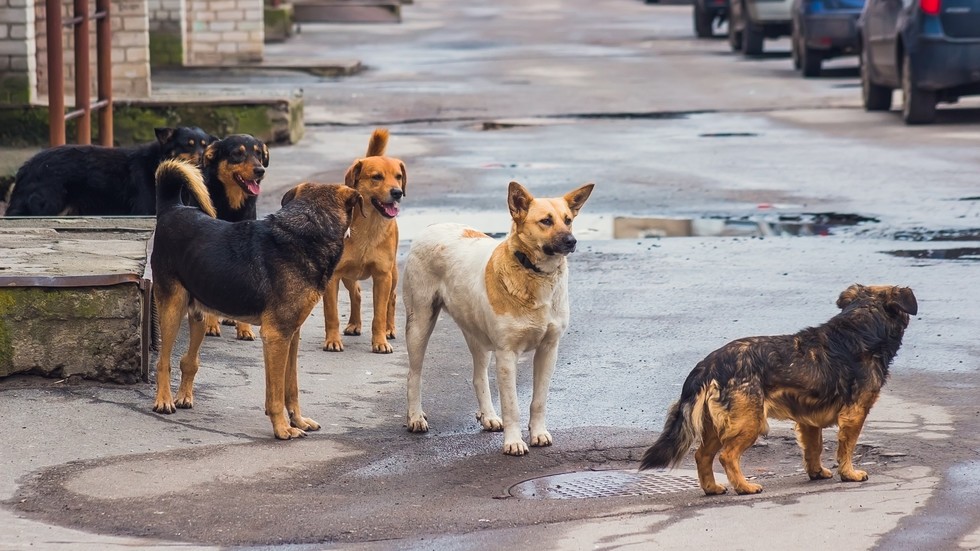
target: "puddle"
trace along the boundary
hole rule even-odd
[[[883,251],[887,254],[898,257],[922,259],[957,260],[980,261],[980,248],[954,248],[950,249],[929,249],[905,250]]]
[[[953,230],[949,229],[934,230],[918,229],[898,231],[894,233],[894,239],[902,241],[980,241],[980,228],[972,228],[970,229]]]
[[[705,133],[699,134],[699,137],[717,138],[738,137],[757,137],[759,134],[752,132],[717,132],[715,133]]]
[[[578,240],[634,239],[680,237],[781,236],[822,236],[836,234],[840,229],[878,221],[877,219],[851,214],[833,213],[775,214],[757,216],[688,218],[680,217],[631,217],[604,215],[595,215],[583,213],[575,219],[574,232]],[[439,222],[448,222],[464,224],[477,229],[493,237],[502,237],[510,230],[511,220],[507,212],[480,212],[415,209],[399,214],[399,234],[404,239],[411,239],[427,226]]]

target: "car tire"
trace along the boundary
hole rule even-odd
[[[866,111],[887,111],[891,108],[893,92],[891,88],[875,84],[871,81],[870,68],[870,63],[867,52],[868,48],[864,46],[860,55],[860,68],[862,95],[862,103]]]
[[[810,78],[817,77],[820,75],[822,63],[822,56],[819,51],[806,47],[805,44],[800,44],[799,48],[800,54],[800,61],[803,77]]]
[[[695,33],[698,38],[711,38],[713,35],[713,22],[714,18],[713,14],[699,7],[696,1],[693,8],[693,20]]]
[[[795,22],[792,25],[791,48],[791,55],[794,69],[799,71],[802,67],[802,65],[800,57],[799,42],[800,44],[798,27]]]
[[[764,35],[761,29],[754,26],[750,20],[746,17],[745,27],[742,32],[742,53],[747,56],[757,56],[763,54],[763,47]]]
[[[741,51],[742,45],[742,33],[735,30],[739,21],[736,21],[734,12],[730,12],[728,24],[728,42],[732,52],[737,52]]]
[[[902,110],[903,118],[906,124],[928,124],[934,122],[935,118],[937,101],[935,92],[924,90],[915,86],[909,54],[904,54],[901,79],[902,80],[903,102]]]

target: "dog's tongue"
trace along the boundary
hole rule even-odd
[[[399,207],[397,203],[391,203],[387,204],[383,204],[386,215],[393,217],[397,216],[399,212]]]
[[[253,195],[259,195],[260,191],[260,183],[256,180],[246,180],[245,182],[248,192]]]

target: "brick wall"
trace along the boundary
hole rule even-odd
[[[186,42],[183,30],[183,24],[187,20],[185,0],[148,0],[150,43],[150,56],[151,66],[181,66],[185,63]]]
[[[264,44],[263,0],[186,0],[187,10],[187,42],[186,65],[233,65],[237,63],[260,61],[262,59]]]
[[[0,103],[27,104],[36,100],[35,43],[34,38],[35,30],[34,11],[30,0],[0,0]]]
[[[149,41],[148,36],[149,24],[147,3],[140,0],[112,0],[110,15],[112,31],[112,77],[113,97],[121,99],[136,99],[150,97]],[[47,96],[48,85],[45,6],[43,0],[27,0],[27,2],[36,2],[35,11],[37,85],[39,96]],[[74,44],[73,31],[66,27],[61,34],[64,54],[65,94],[71,97],[74,93]],[[93,100],[98,92],[95,82],[96,68],[96,54],[95,23],[91,22],[90,37],[91,93]],[[62,17],[67,18],[73,14],[73,3],[69,0],[62,0]],[[95,6],[94,0],[90,0],[92,13]],[[69,98],[68,105],[73,104]]]

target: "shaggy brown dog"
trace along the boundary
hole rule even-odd
[[[795,420],[798,442],[803,452],[805,469],[811,480],[832,478],[832,472],[821,465],[822,429],[836,424],[839,428],[837,453],[838,471],[842,481],[867,481],[868,473],[854,468],[851,457],[866,418],[888,376],[889,366],[899,349],[910,315],[917,315],[917,300],[910,288],[891,286],[865,286],[856,283],[841,293],[836,304],[843,311],[821,326],[805,329],[793,335],[752,337],[736,340],[709,354],[686,378],[679,401],[672,406],[659,439],[645,452],[640,469],[676,467],[696,440],[700,443],[695,456],[701,488],[709,495],[725,493],[726,488],[715,481],[711,464],[718,453],[728,479],[738,494],[756,494],[763,488],[746,480],[740,468],[741,454],[768,430],[767,417]]]
[[[157,173],[158,213],[151,257],[153,291],[160,317],[161,345],[156,376],[157,388],[153,411],[169,414],[180,408],[193,408],[193,382],[199,367],[199,351],[205,335],[204,312],[215,313],[261,326],[266,383],[265,409],[277,438],[286,439],[305,436],[305,431],[318,430],[320,425],[300,413],[297,357],[301,326],[321,298],[321,293],[343,251],[343,237],[349,227],[350,213],[361,203],[360,195],[344,185],[301,184],[284,195],[282,209],[258,221],[229,222],[216,219],[199,170],[180,161],[164,161]],[[180,361],[181,377],[176,400],[172,397],[170,383],[170,360],[182,317],[190,310],[189,348]],[[180,188],[187,187],[208,213],[181,204]],[[224,277],[233,272],[237,277]]]
[[[344,253],[324,293],[325,337],[323,351],[342,351],[338,299],[339,285],[342,280],[350,295],[351,311],[349,321],[344,331],[344,335],[360,335],[362,329],[360,280],[372,278],[373,309],[372,330],[372,352],[390,354],[393,350],[387,339],[395,339],[395,306],[398,275],[396,258],[399,240],[397,223],[394,218],[399,213],[399,204],[405,193],[407,178],[405,164],[398,159],[384,156],[389,135],[386,129],[376,129],[370,139],[366,157],[356,160],[346,173],[345,182],[361,194],[364,204],[364,212],[355,212],[349,237],[345,241]]]

